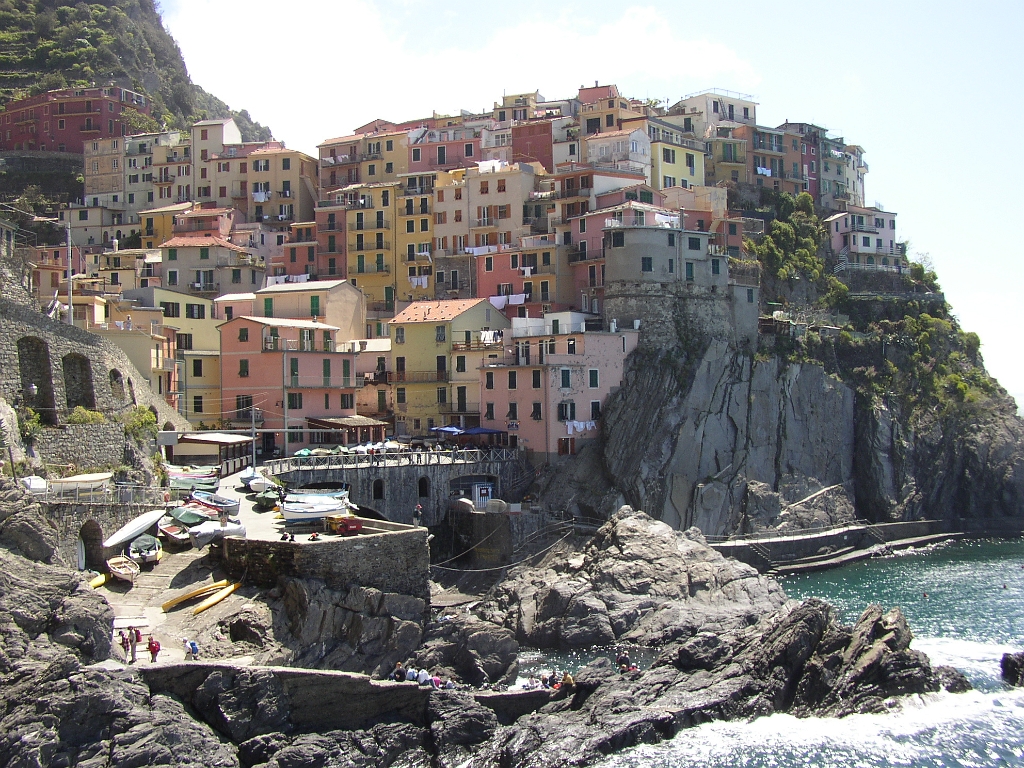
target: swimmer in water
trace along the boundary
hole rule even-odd
[[[929,596],[927,592],[924,592],[923,594],[923,598],[927,599]]]

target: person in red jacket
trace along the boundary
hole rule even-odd
[[[161,647],[159,642],[151,634],[148,639],[147,648],[151,656],[151,663],[156,663]]]

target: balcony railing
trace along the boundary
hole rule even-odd
[[[402,197],[403,196],[433,195],[434,186],[412,186],[410,187],[402,187],[399,193]]]
[[[378,241],[376,240],[372,242],[355,243],[351,249],[355,251],[384,250],[390,250],[390,242],[385,240]]]
[[[570,251],[568,255],[568,261],[570,264],[585,261],[589,261],[601,259],[605,257],[604,248],[594,248],[594,249]]]
[[[589,197],[592,191],[592,187],[582,187],[578,188],[566,189],[557,192],[553,195],[557,199],[563,199],[577,197]]]
[[[430,383],[434,382],[443,383],[449,381],[450,372],[446,371],[395,371],[388,373],[388,381],[391,383],[401,382],[414,383]]]
[[[455,402],[441,403],[437,406],[439,413],[454,414],[481,414],[480,403],[460,402]]]
[[[493,342],[485,342],[478,340],[455,342],[452,343],[452,351],[483,351],[496,349],[500,349],[504,343],[500,339]]]
[[[483,228],[498,227],[498,218],[494,217],[486,217],[484,218],[471,219],[472,225],[471,223],[472,228]]]
[[[357,263],[356,270],[353,270],[353,274],[372,274],[377,273],[386,274],[390,274],[390,266],[387,264],[375,264],[363,265],[362,269],[360,269]]]
[[[671,218],[667,220],[652,220],[647,217],[635,217],[611,218],[605,219],[604,226],[605,229],[626,227],[631,228],[680,228],[680,223],[678,218]]]
[[[363,387],[365,382],[363,373],[353,376],[334,376],[312,375],[305,376],[299,375],[289,375],[285,383],[288,389],[331,388],[351,389]]]
[[[375,208],[371,199],[360,199],[358,200],[345,201],[345,207],[350,210],[369,209]]]
[[[375,220],[359,222],[355,222],[353,229],[355,231],[385,229],[390,229],[390,221],[386,219]]]

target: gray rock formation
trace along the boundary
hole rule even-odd
[[[1024,686],[1024,652],[1017,653],[1008,653],[1004,654],[1001,660],[1001,673],[1002,679],[1013,686]]]
[[[542,648],[580,648],[623,641],[656,646],[682,636],[690,636],[705,624],[723,628],[749,625],[763,614],[781,606],[786,598],[777,583],[759,575],[753,567],[725,558],[707,546],[699,531],[680,532],[624,506],[602,527],[582,554],[555,562],[544,568],[523,568],[513,571],[474,612],[481,618],[508,627],[522,644]]]
[[[425,667],[443,678],[455,678],[477,686],[515,678],[518,668],[516,660],[520,646],[512,629],[469,615],[462,615],[429,625],[424,643],[412,657],[412,663],[418,667]]]

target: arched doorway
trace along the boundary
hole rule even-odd
[[[428,498],[430,495],[430,480],[426,477],[421,477],[418,481],[418,498]]]
[[[78,353],[69,353],[62,358],[62,362],[67,408],[71,410],[78,406],[91,410],[95,410],[95,395],[90,361],[85,356]]]
[[[377,479],[373,481],[372,490],[372,496],[373,500],[384,500],[384,483],[382,479]]]
[[[88,520],[80,529],[77,545],[77,566],[79,570],[93,570],[102,572],[104,567],[103,548],[102,544],[103,538],[101,528],[95,520]]]
[[[111,390],[111,394],[114,400],[118,405],[122,405],[125,400],[125,390],[123,377],[120,371],[116,369],[110,369],[109,376]]]
[[[39,413],[42,423],[53,426],[57,423],[50,354],[47,342],[35,337],[22,337],[17,344],[18,350],[20,381],[21,389],[26,395],[25,401],[27,406]],[[29,397],[28,393],[35,387],[35,395]]]

